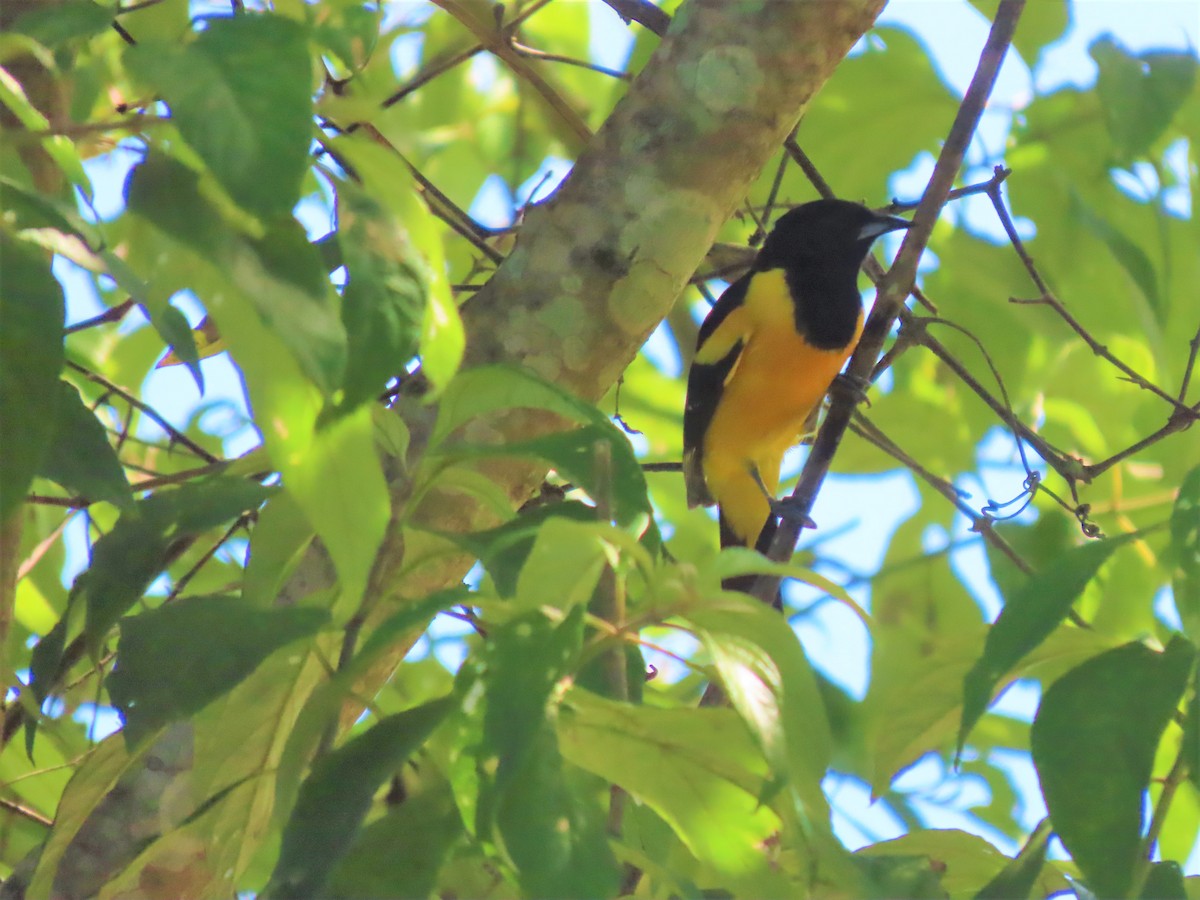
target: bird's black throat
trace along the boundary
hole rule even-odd
[[[862,303],[857,284],[858,263],[852,262],[848,265],[786,266],[784,271],[786,282],[794,301],[795,328],[811,346],[822,350],[841,350],[852,342],[856,334]]]

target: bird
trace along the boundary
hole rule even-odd
[[[863,307],[857,283],[858,272],[874,240],[883,234],[911,227],[909,220],[876,212],[860,204],[838,199],[823,199],[799,205],[780,217],[768,234],[749,271],[726,288],[702,322],[688,378],[683,425],[683,467],[689,507],[718,505],[721,547],[742,545],[766,552],[777,527],[776,514],[786,514],[785,507],[775,500],[783,455],[799,438],[857,343],[863,326]],[[751,579],[730,581],[725,586],[748,591]]]

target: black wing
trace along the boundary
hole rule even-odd
[[[726,379],[737,361],[743,348],[743,342],[739,340],[717,362],[699,363],[694,361],[689,372],[684,417],[684,443],[683,466],[689,506],[712,505],[715,501],[706,487],[703,471],[703,448],[704,438],[722,396]],[[752,272],[732,284],[724,291],[701,325],[696,347],[698,356],[708,340],[731,313],[743,305]]]

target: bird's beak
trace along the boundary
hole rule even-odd
[[[882,215],[877,215],[862,227],[858,235],[858,240],[873,240],[885,233],[897,230],[910,228],[913,223],[907,220],[898,217]]]

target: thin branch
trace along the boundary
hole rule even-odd
[[[169,435],[173,443],[178,443],[210,464],[219,463],[219,459],[177,429],[168,422],[150,406],[106,378],[68,359],[65,364],[73,370],[117,396],[152,420]]]
[[[56,543],[71,518],[69,513],[59,523],[48,536],[39,542],[21,562],[18,568],[16,579],[18,583],[23,580],[44,556],[49,549]]]
[[[660,8],[647,0],[603,0],[606,4],[616,12],[626,23],[636,22],[660,37],[664,37],[670,24],[671,19],[669,15]]]
[[[1200,419],[1200,414],[1147,379],[1115,356],[1075,318],[1049,288],[1025,248],[1003,200],[999,184],[987,192],[1005,231],[1031,279],[1041,294],[1040,297],[1029,299],[1010,298],[1010,303],[1048,306],[1086,343],[1093,353],[1108,362],[1124,374],[1135,385],[1158,396],[1173,406],[1176,413],[1192,420]]]
[[[1087,480],[1094,479],[1115,465],[1132,456],[1137,454],[1165,438],[1188,428],[1193,424],[1193,418],[1173,415],[1163,427],[1103,461],[1083,467]]]
[[[431,212],[467,241],[494,264],[498,265],[504,257],[487,243],[488,232],[439,189],[412,163],[372,124],[360,121],[346,128],[346,133],[362,130],[372,140],[391,152],[408,168],[420,191],[426,198]],[[352,171],[352,167],[338,156],[336,151],[326,145],[326,150],[345,171]]]
[[[1012,174],[1012,170],[998,164],[994,169],[994,174],[988,180],[952,190],[947,197],[947,201],[953,201],[968,196],[983,194],[992,195],[998,188],[1000,184]],[[894,197],[890,204],[881,211],[890,214],[916,209],[921,201],[902,201]]]
[[[812,161],[799,145],[794,133],[784,141],[784,147],[801,169],[809,181],[823,199],[834,199],[836,195],[832,188],[817,169]]]
[[[461,0],[433,0],[434,4],[453,17],[474,34],[487,49],[507,65],[514,74],[525,81],[564,125],[576,144],[575,149],[586,146],[592,138],[592,133],[580,115],[531,63],[510,47],[508,42],[513,29],[520,23],[545,6],[550,0],[535,0],[520,18],[501,27],[496,23],[487,23],[476,14],[476,7]]]
[[[1189,343],[1190,350],[1178,396],[1179,402],[1186,402],[1186,398],[1197,357],[1200,352],[1200,327],[1199,325],[1196,332]]]
[[[231,524],[217,541],[205,551],[197,561],[178,579],[170,592],[165,599],[164,603],[173,601],[181,594],[188,584],[199,572],[232,537],[240,529],[244,528],[257,514],[252,512],[242,514]]]
[[[31,493],[25,497],[24,502],[34,505],[53,506],[74,510],[85,508],[90,505],[93,501],[80,497],[57,497]]]
[[[963,515],[971,522],[970,530],[980,535],[1002,553],[1024,574],[1032,575],[1034,570],[994,528],[994,520],[979,513],[966,503],[960,490],[948,480],[934,474],[913,457],[901,449],[862,413],[856,411],[849,427],[851,431],[903,465],[949,501]]]
[[[848,376],[864,384],[880,356],[882,347],[915,281],[918,259],[932,232],[933,225],[950,192],[1010,44],[1025,0],[1001,0],[979,63],[940,154],[929,183],[893,267],[881,283],[877,300],[849,365]],[[792,556],[804,518],[811,513],[814,502],[850,421],[857,397],[850,391],[835,389],[830,409],[790,500],[798,515],[781,520],[768,554],[772,560],[783,561]],[[778,589],[779,576],[759,576],[754,593],[765,602],[771,602]]]
[[[39,812],[17,801],[2,797],[0,797],[0,808],[32,821],[37,824],[47,828],[53,826],[53,820],[45,816]]]
[[[765,204],[762,211],[761,219],[762,223],[768,223],[772,220],[775,207],[790,157],[789,153],[785,150],[782,154]],[[766,237],[765,232],[760,229],[749,242],[751,246],[755,246]],[[792,132],[788,139],[794,142],[797,126]]]
[[[67,325],[61,334],[72,335],[79,331],[83,331],[112,322],[120,322],[135,305],[132,299],[110,307],[98,316],[94,316],[72,325]]]
[[[1153,863],[1151,855],[1163,828],[1175,795],[1181,784],[1187,780],[1189,767],[1189,742],[1184,740],[1170,770],[1163,783],[1161,792],[1153,812],[1146,836],[1142,843],[1142,851],[1139,855],[1134,873],[1133,881],[1128,897],[1140,897]]]
[[[382,101],[381,108],[386,109],[397,103],[437,77],[485,50],[484,44],[476,44],[462,51],[448,56],[440,60],[435,59],[422,69],[408,82],[398,90]]]
[[[550,62],[555,62],[570,65],[603,74],[624,81],[631,81],[633,76],[629,73],[608,68],[588,61],[553,53],[549,53],[520,43],[514,37],[510,37],[509,44],[515,52],[524,57]]]
[[[169,118],[150,116],[134,116],[120,120],[85,123],[69,123],[46,129],[30,130],[17,130],[10,136],[14,143],[21,144],[39,141],[48,138],[59,136],[74,138],[82,137],[92,134],[124,130],[139,132],[145,128],[170,122]]]
[[[945,365],[1002,420],[1006,422],[1020,440],[1026,441],[1046,463],[1068,482],[1087,481],[1085,468],[1080,461],[1066,456],[1051,445],[1041,436],[1014,416],[1010,415],[1006,405],[996,398],[972,374],[953,353],[924,327],[922,318],[909,313],[901,312],[901,334],[908,332],[908,340],[929,350]]]
[[[982,536],[984,540],[1007,558],[1019,571],[1028,576],[1034,575],[1034,570],[995,529],[996,520],[992,517],[978,513],[966,503],[960,491],[951,482],[932,473],[911,456],[900,448],[875,425],[860,412],[856,411],[849,427],[853,432],[902,464],[944,497],[971,522],[970,530]],[[1091,625],[1072,609],[1068,611],[1068,619],[1077,626],[1090,629]]]

